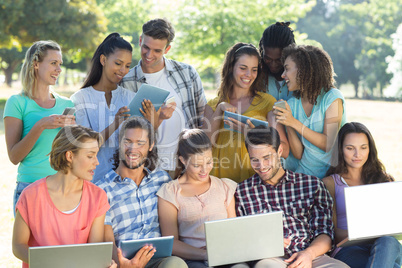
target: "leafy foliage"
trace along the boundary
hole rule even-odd
[[[224,55],[228,48],[238,42],[244,42],[251,43],[257,46],[263,31],[269,25],[277,21],[290,21],[295,22],[314,6],[315,1],[293,0],[285,0],[281,1],[271,0],[259,0],[246,2],[242,0],[207,0],[203,1],[191,0],[178,0],[174,6],[172,21],[175,26],[177,34],[176,40],[174,43],[174,52],[177,57],[187,61],[187,62],[192,58],[193,63],[197,66],[197,70],[213,69],[217,70],[223,61]]]

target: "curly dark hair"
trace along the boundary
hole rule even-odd
[[[221,72],[221,83],[218,89],[218,94],[219,100],[217,104],[227,101],[232,92],[234,84],[233,74],[235,65],[241,56],[245,55],[254,56],[258,58],[258,73],[256,78],[250,88],[251,97],[255,97],[260,90],[261,92],[263,88],[262,83],[261,69],[260,67],[261,57],[259,52],[255,46],[251,44],[243,43],[237,43],[227,51]]]
[[[335,75],[331,58],[327,52],[318,47],[307,45],[296,45],[294,44],[284,48],[281,59],[283,63],[289,57],[294,61],[297,67],[297,76],[296,81],[300,87],[297,91],[293,92],[293,96],[299,99],[300,98],[306,96],[308,100],[311,104],[316,104],[317,99],[323,89],[327,93],[330,89],[335,87],[335,82],[334,77]]]
[[[150,146],[153,142],[154,144],[153,149],[148,152],[147,158],[144,164],[145,167],[152,171],[156,168],[157,163],[158,159],[158,155],[156,145],[155,132],[153,127],[150,122],[146,119],[142,117],[135,116],[126,120],[123,124],[120,130],[119,135],[119,144],[121,145],[123,139],[125,134],[126,129],[137,129],[135,128],[146,130],[148,134],[148,138]],[[113,169],[116,170],[120,163],[120,147],[116,149],[116,150],[111,160],[113,163]]]
[[[262,59],[264,56],[264,52],[265,48],[279,48],[283,50],[286,47],[292,44],[295,44],[295,40],[294,36],[293,31],[290,27],[290,22],[277,22],[269,26],[265,29],[260,40],[259,45],[259,49]],[[263,74],[263,80],[266,86],[268,81],[267,77],[270,73],[270,71],[263,59],[261,62]]]
[[[378,158],[376,146],[373,138],[370,132],[365,125],[357,122],[351,122],[345,124],[340,130],[338,134],[338,139],[333,151],[332,160],[332,164],[326,174],[328,176],[332,174],[347,174],[348,171],[346,163],[344,159],[344,155],[343,151],[344,141],[347,135],[353,133],[360,133],[365,134],[368,140],[369,144],[369,155],[367,161],[363,165],[361,177],[364,184],[369,184],[394,181],[393,177],[386,173],[384,166]]]

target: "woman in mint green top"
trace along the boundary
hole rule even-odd
[[[19,164],[17,179],[17,186],[14,195],[14,207],[22,190],[31,183],[46,176],[57,173],[50,166],[48,153],[50,153],[52,141],[62,126],[75,124],[74,115],[62,115],[65,108],[74,106],[70,100],[50,91],[50,85],[54,85],[61,71],[62,57],[60,48],[58,44],[52,41],[38,41],[31,46],[26,53],[25,60],[21,70],[21,74],[23,89],[21,93],[10,97],[6,103],[4,111],[5,138],[6,138],[7,149],[10,160],[13,164]]]
[[[344,110],[344,98],[341,92],[334,87],[335,82],[333,76],[334,75],[332,61],[329,55],[323,50],[317,47],[300,45],[301,46],[291,45],[283,50],[284,70],[282,75],[294,97],[289,100],[286,105],[287,109],[283,109],[279,107],[274,107],[277,122],[279,122],[286,126],[287,133],[291,152],[286,160],[285,167],[293,171],[322,178],[324,177],[330,165],[330,161],[332,148],[336,140],[337,134],[341,126],[346,123],[346,116]]]

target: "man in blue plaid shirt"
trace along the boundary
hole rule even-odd
[[[333,202],[329,193],[320,179],[316,177],[298,173],[283,169],[280,162],[282,151],[279,134],[274,128],[257,127],[248,132],[245,143],[250,157],[251,165],[256,174],[239,184],[235,194],[237,215],[241,216],[276,211],[283,211],[285,256],[261,260],[256,262],[256,267],[286,267],[290,268],[303,267],[349,267],[345,264],[324,254],[331,249],[334,233],[332,219],[332,208]]]
[[[165,56],[171,48],[171,43],[175,36],[175,31],[170,22],[165,19],[158,18],[149,21],[144,24],[142,28],[143,31],[139,41],[141,59],[138,64],[122,79],[121,86],[132,91],[137,92],[140,86],[145,83],[151,85],[164,89],[170,92],[168,99],[174,99],[174,103],[162,106],[160,110],[158,131],[157,136],[157,144],[161,168],[167,171],[173,176],[177,161],[176,156],[178,136],[183,129],[188,128],[197,128],[201,127],[206,100],[201,80],[197,72],[191,65],[165,58]]]
[[[171,180],[168,174],[164,171],[155,171],[155,164],[158,158],[157,153],[154,147],[155,143],[153,126],[145,119],[140,117],[134,117],[125,122],[120,131],[120,147],[114,156],[114,162],[115,170],[111,170],[106,174],[104,178],[95,183],[106,192],[110,206],[110,210],[106,213],[105,224],[105,240],[115,242],[113,258],[116,262],[120,263],[120,267],[150,267],[167,268],[188,267],[183,260],[174,256],[165,258],[151,259],[155,252],[152,246],[145,246],[130,260],[123,257],[120,250],[116,250],[116,245],[118,246],[121,241],[137,239],[152,238],[161,236],[159,225],[157,206],[157,202],[158,198],[156,194],[162,184]]]

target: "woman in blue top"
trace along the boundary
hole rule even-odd
[[[88,127],[96,131],[100,132],[105,142],[100,149],[98,153],[99,166],[96,168],[92,183],[102,178],[112,167],[112,158],[115,151],[118,146],[118,130],[124,119],[130,116],[127,112],[130,110],[127,107],[133,98],[135,93],[119,86],[118,84],[121,80],[129,71],[132,59],[132,46],[117,33],[112,33],[99,45],[92,59],[92,65],[82,88],[71,96],[77,110],[76,115],[78,124]],[[158,118],[159,114],[155,110],[151,102],[147,100],[143,102],[143,107],[138,107],[144,116],[152,123],[156,129],[160,124],[158,120],[154,123],[154,118]]]
[[[15,210],[15,205],[23,189],[31,183],[46,176],[56,174],[55,170],[51,168],[48,155],[51,150],[51,145],[54,138],[57,134],[60,127],[75,124],[74,115],[61,115],[66,107],[73,107],[73,103],[68,98],[62,97],[50,90],[50,86],[55,84],[61,71],[62,57],[60,46],[55,41],[37,41],[26,52],[25,59],[21,71],[21,77],[23,89],[21,93],[10,97],[6,103],[3,118],[4,116],[5,135],[9,159],[15,165],[19,164],[17,179],[17,185],[14,195],[14,212]]]
[[[340,128],[346,121],[346,116],[344,110],[344,98],[341,92],[334,87],[335,82],[332,61],[329,55],[323,50],[317,47],[300,45],[291,45],[283,50],[282,59],[284,63],[284,71],[282,76],[287,84],[289,91],[293,92],[293,97],[286,104],[286,109],[275,107],[276,120],[286,126],[290,149],[291,152],[286,160],[286,168],[293,171],[315,176],[320,178],[324,177],[330,165],[331,152]]]

